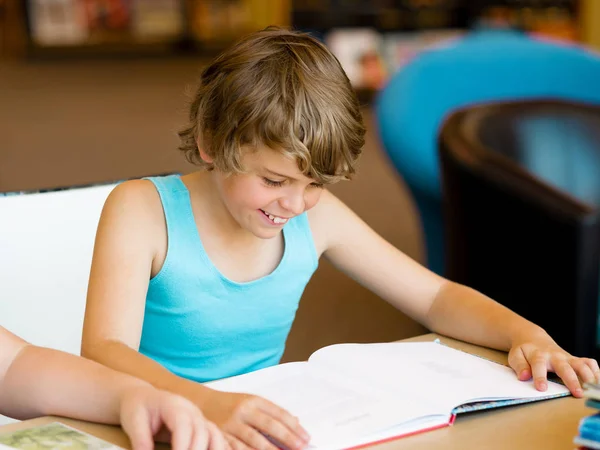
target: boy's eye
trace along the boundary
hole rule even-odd
[[[314,182],[316,183],[311,183],[311,187],[319,188],[323,188],[325,186],[321,183],[320,183]]]
[[[263,181],[266,182],[264,183],[270,186],[277,187],[281,186],[284,183],[281,181],[276,181],[263,177]]]

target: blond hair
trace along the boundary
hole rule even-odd
[[[179,133],[181,144],[179,148],[190,162],[204,168],[215,168],[229,173],[244,172],[241,162],[242,149],[265,145],[295,159],[303,174],[321,183],[331,183],[343,178],[350,178],[353,173],[364,142],[365,129],[356,96],[344,71],[335,56],[318,40],[305,33],[270,27],[244,38],[216,58],[201,74],[199,86],[191,104],[188,126]],[[213,161],[210,165],[204,162],[199,155],[198,142]]]

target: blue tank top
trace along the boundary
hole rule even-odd
[[[139,351],[159,363],[178,376],[199,382],[205,382],[249,372],[279,363],[304,288],[319,264],[306,212],[289,220],[283,228],[285,246],[282,259],[274,271],[265,277],[245,283],[234,282],[226,277],[213,265],[204,249],[193,215],[189,192],[177,174],[160,177],[150,177],[160,195],[167,226],[168,248],[163,266],[157,275],[149,282]]]

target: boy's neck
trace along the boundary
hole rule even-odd
[[[223,202],[221,197],[210,172],[206,171],[199,171],[188,175],[182,176],[182,180],[189,190],[193,211],[202,211],[201,215],[195,214],[198,227],[209,232],[220,240],[226,240],[232,245],[249,245],[259,243],[263,241],[247,230],[241,227],[231,214]],[[201,219],[202,223],[198,223]]]

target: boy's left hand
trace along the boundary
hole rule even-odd
[[[520,380],[525,381],[533,378],[536,389],[544,392],[547,388],[547,375],[548,371],[556,373],[575,397],[583,397],[582,383],[589,382],[597,382],[600,378],[600,370],[597,361],[593,359],[575,357],[565,351],[547,335],[525,338],[514,343],[508,354],[508,363],[515,372]]]

